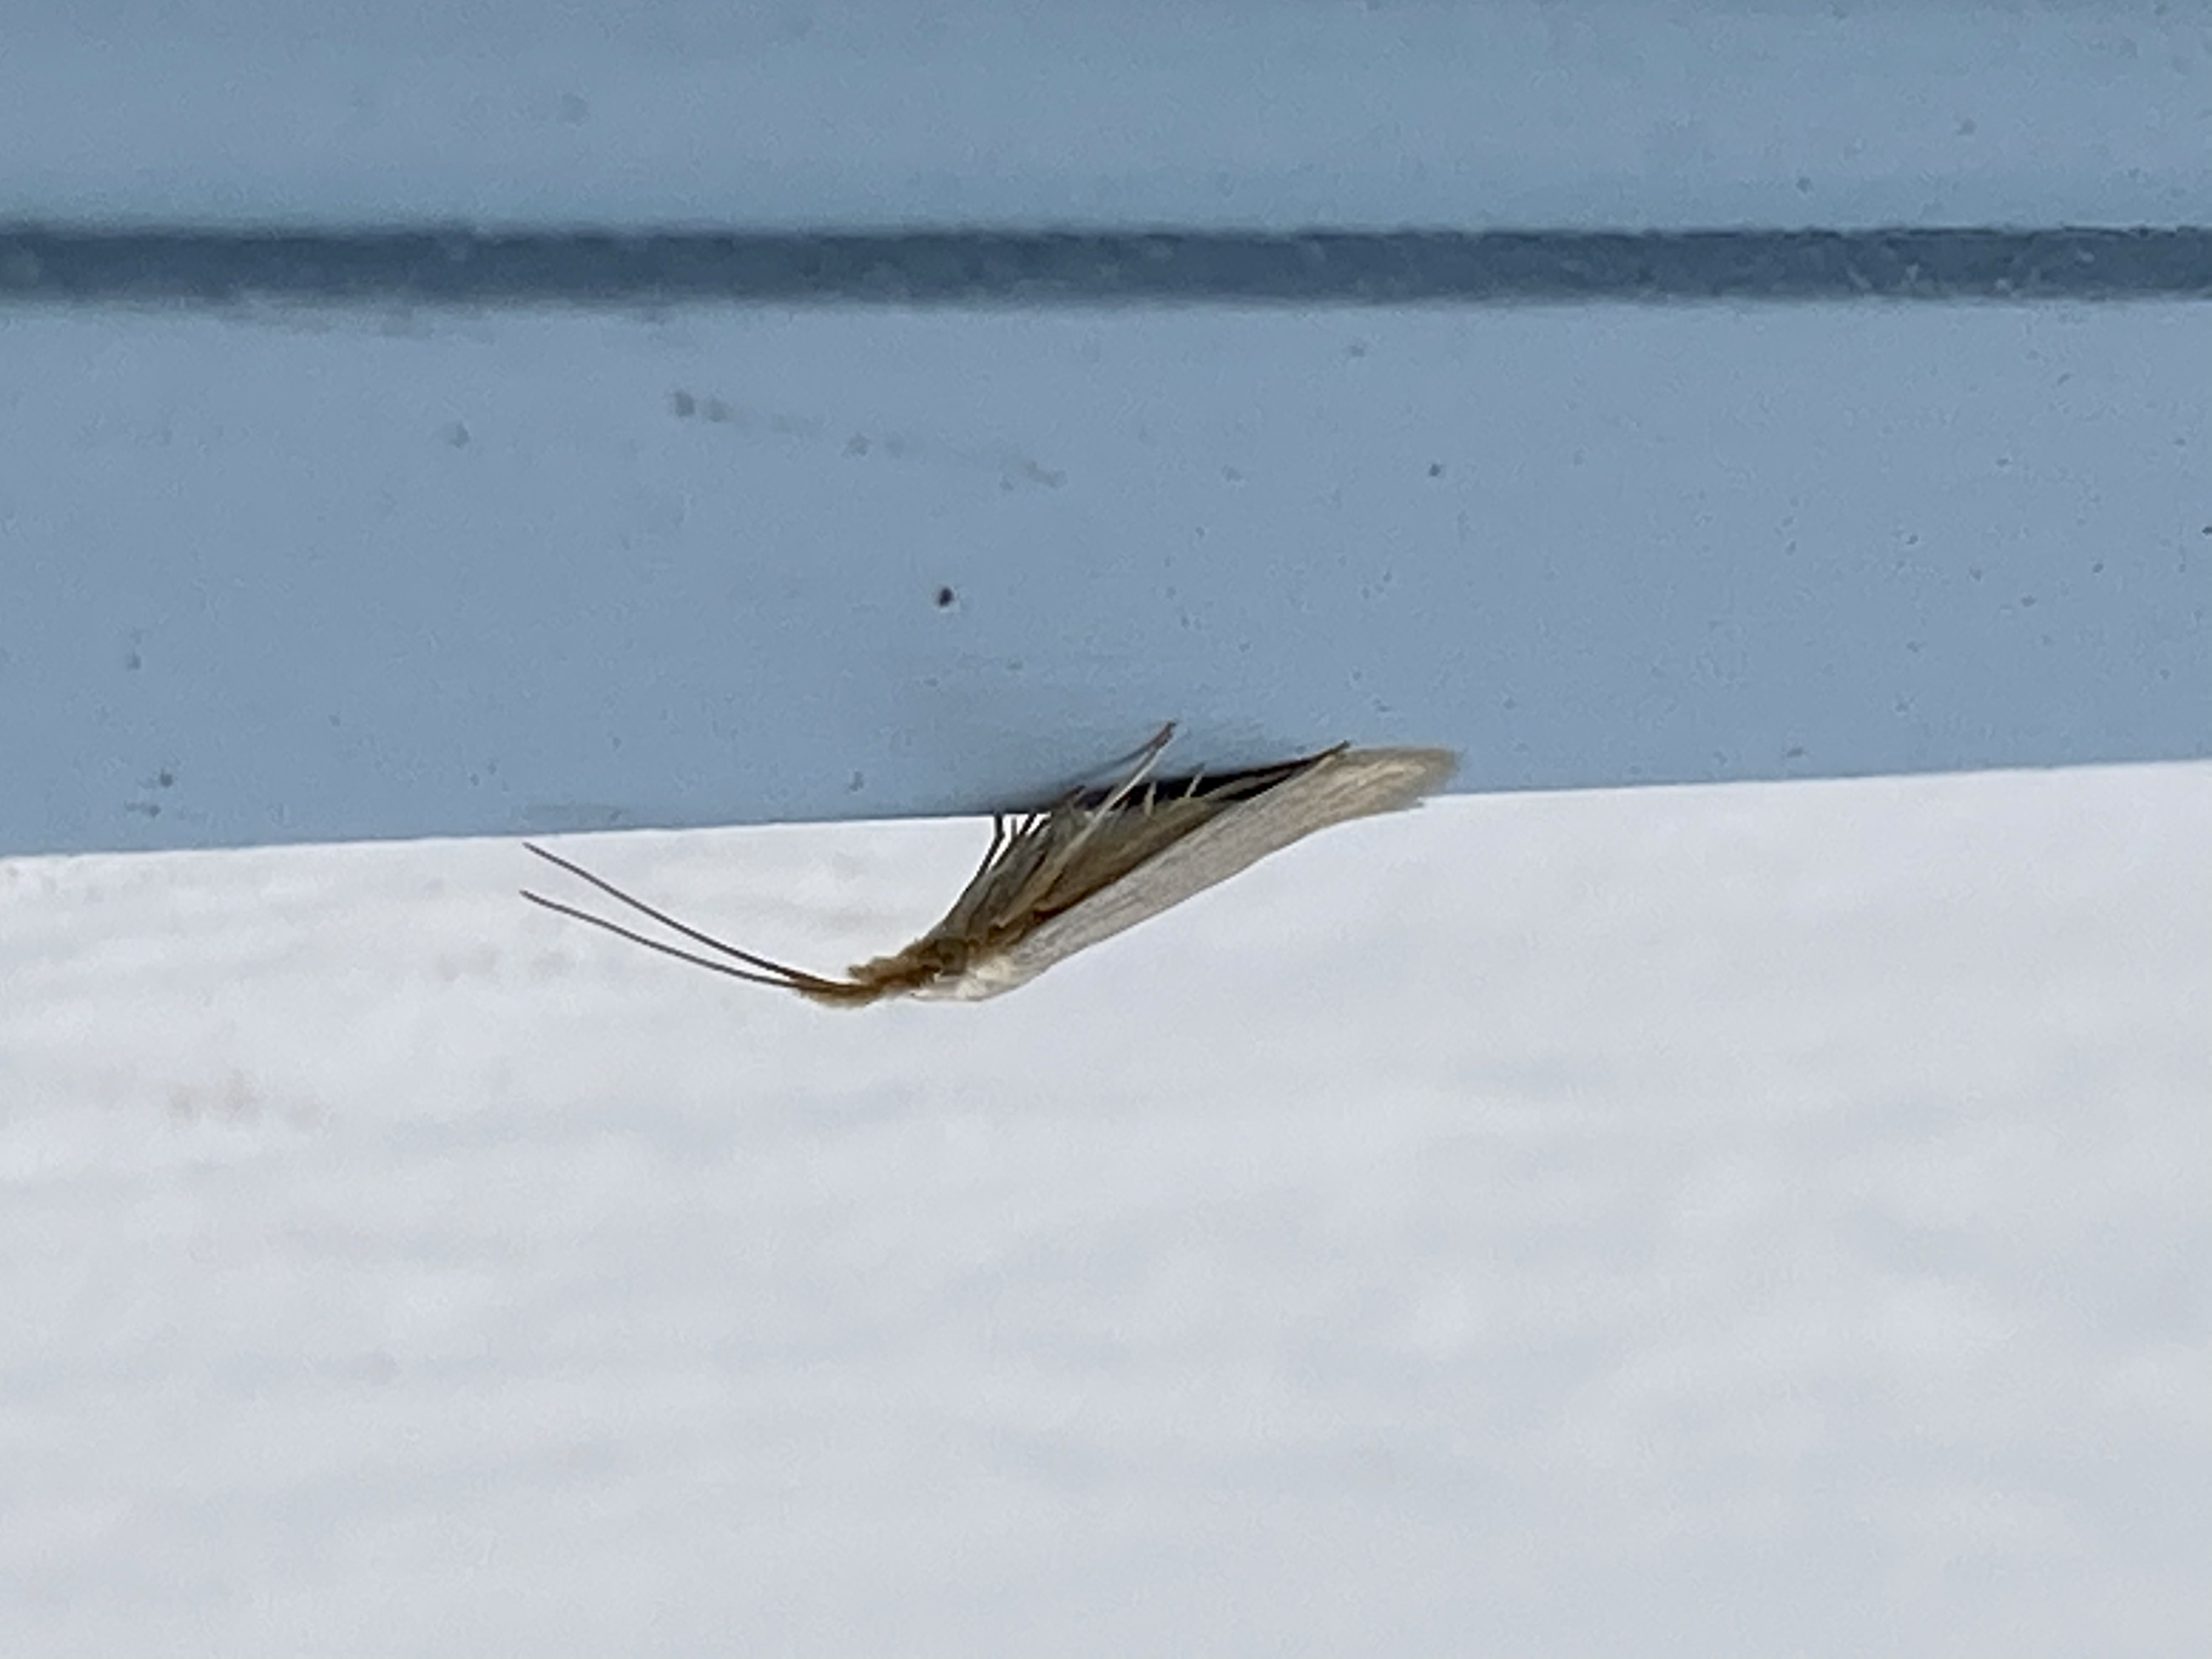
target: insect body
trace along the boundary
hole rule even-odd
[[[702,948],[708,955],[649,936],[580,908],[526,890],[529,901],[684,961],[742,980],[782,988],[820,1003],[854,1006],[900,995],[948,1000],[980,1000],[1021,986],[1051,965],[1230,878],[1261,859],[1331,824],[1411,806],[1448,778],[1457,758],[1443,749],[1335,747],[1283,763],[1224,773],[1162,779],[1152,775],[1172,726],[1147,743],[1127,776],[1108,789],[1073,792],[1041,811],[994,817],[992,840],[979,869],[939,923],[900,951],[855,965],[843,979],[812,974],[737,948],[676,920],[561,856],[532,844],[528,850]]]

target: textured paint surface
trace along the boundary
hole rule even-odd
[[[0,510],[0,849],[120,848],[941,813],[1035,804],[1176,719],[1192,764],[1267,763],[1343,739],[1456,747],[1464,790],[2196,757],[2212,748],[2211,331],[2191,306],[2144,306],[908,313],[697,310],[652,317],[272,312],[243,317],[3,313]]]
[[[121,848],[933,813],[1030,804],[1171,717],[1213,764],[1263,761],[1342,739],[1457,746],[1468,789],[2123,760],[2207,752],[2207,331],[2190,307],[1706,310],[829,313],[664,308],[618,314],[238,304],[223,311],[0,309],[0,851]],[[824,229],[1068,226],[1255,229],[2123,225],[2186,222],[2204,201],[2212,53],[2176,8],[1279,5],[784,4],[318,6],[311,24],[262,0],[0,0],[0,219],[70,225]]]
[[[154,222],[825,227],[1066,223],[1257,228],[2172,223],[2201,216],[2212,177],[2212,46],[2193,7],[2133,0],[2083,5],[1687,3],[1683,0],[1487,0],[1481,4],[1313,0],[855,0],[855,3],[493,0],[326,0],[307,13],[275,0],[0,0],[0,218]]]

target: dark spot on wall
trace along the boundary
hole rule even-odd
[[[1431,478],[1437,478],[1443,476],[1445,469],[1442,462],[1431,462],[1428,467],[1428,476]]]
[[[936,607],[941,611],[951,608],[956,603],[957,596],[953,589],[948,586],[942,586],[935,592],[934,601]]]
[[[678,389],[671,392],[670,404],[672,410],[677,418],[684,419],[691,417],[696,412],[696,403],[692,394],[684,390]]]

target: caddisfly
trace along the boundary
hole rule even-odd
[[[1170,724],[1142,748],[1127,775],[1110,788],[1074,791],[1039,811],[994,816],[992,838],[981,866],[941,921],[900,951],[853,966],[843,978],[813,974],[735,947],[680,921],[558,854],[526,842],[527,850],[712,954],[702,954],[530,890],[530,902],[676,958],[739,980],[776,987],[824,1004],[855,1006],[904,994],[928,1000],[980,1000],[1017,988],[1063,959],[1174,906],[1314,832],[1340,823],[1412,806],[1450,775],[1457,757],[1441,749],[1334,747],[1286,763],[1215,774],[1157,779],[1153,770],[1174,730]]]

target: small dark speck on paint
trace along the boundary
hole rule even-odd
[[[157,787],[167,788],[173,787],[175,781],[175,775],[170,769],[164,768],[157,772],[155,781]]]
[[[671,393],[670,402],[672,413],[678,419],[690,418],[696,412],[696,401],[693,395],[686,390],[678,389]]]
[[[935,591],[934,602],[937,609],[945,610],[951,608],[956,602],[957,596],[953,589],[948,586],[941,586]]]
[[[1431,478],[1442,477],[1444,471],[1443,465],[1440,462],[1433,462],[1429,465],[1427,471],[1428,476]]]
[[[851,775],[848,786],[848,793],[858,793],[865,788],[866,783],[864,774],[855,769]]]

